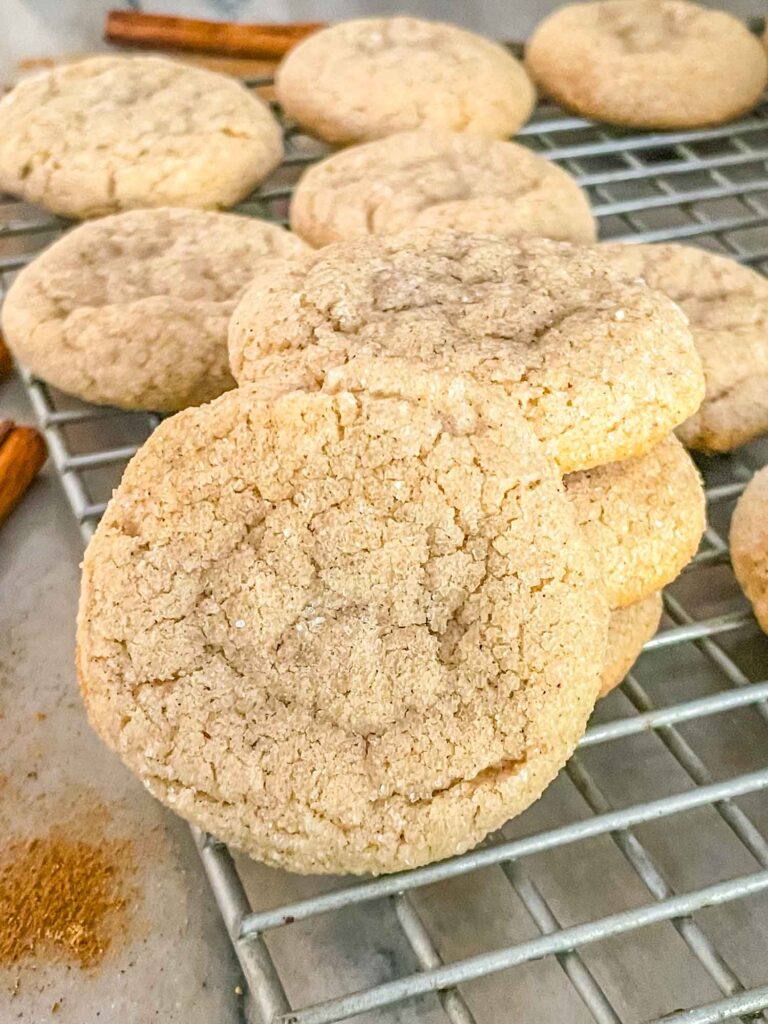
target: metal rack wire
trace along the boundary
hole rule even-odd
[[[195,840],[247,983],[246,1015],[259,1024],[319,1024],[346,1019],[472,1022],[498,1019],[703,1024],[729,1020],[768,1020],[768,923],[768,750],[768,647],[730,576],[726,538],[729,511],[754,469],[768,459],[768,448],[758,443],[726,457],[702,460],[711,522],[696,560],[665,596],[666,622],[620,690],[601,703],[576,755],[540,803],[468,855],[392,877],[314,884],[243,861],[212,837],[195,831]],[[766,270],[768,258],[768,110],[768,103],[736,125],[667,134],[628,135],[541,107],[520,140],[566,167],[589,191],[603,238],[643,241],[681,239],[701,244]],[[26,376],[28,393],[82,534],[87,541],[126,462],[158,422],[156,417],[85,406]],[[0,209],[0,272],[5,280],[64,226],[35,208],[8,200]],[[302,168],[323,152],[319,144],[288,128],[286,160],[272,180],[239,208],[284,224],[292,187]],[[475,925],[471,937],[458,935],[470,917]],[[353,938],[339,954],[338,936]],[[489,990],[489,979],[503,980],[503,988]],[[487,909],[489,891],[500,903]]]

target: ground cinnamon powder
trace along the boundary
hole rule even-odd
[[[101,959],[121,925],[129,894],[128,881],[133,869],[131,844],[128,840],[106,839],[95,843],[75,836],[64,827],[55,827],[44,837],[11,840],[3,852],[0,862],[0,965],[13,964],[26,957],[36,955],[74,959],[83,967],[92,967]]]

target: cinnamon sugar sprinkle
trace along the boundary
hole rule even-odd
[[[62,826],[55,826],[46,836],[27,839],[11,839],[0,858],[0,965],[11,965],[31,955],[74,960],[84,968],[93,967],[100,961],[116,934],[123,929],[129,891],[128,881],[133,871],[132,844],[128,840],[106,839],[96,842],[83,840]]]

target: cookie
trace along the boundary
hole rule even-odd
[[[565,170],[516,143],[436,130],[424,129],[392,136],[338,152],[307,169],[295,189],[290,209],[291,228],[314,247],[369,235],[393,234],[412,227],[452,228],[507,237],[536,236],[586,243],[596,239],[596,225],[585,193]]]
[[[172,206],[211,208],[230,206],[247,195],[282,159],[282,130],[266,105],[233,78],[157,57],[101,56],[54,68],[24,80],[0,102],[0,190],[21,196],[66,217],[87,218],[133,208]]]
[[[710,10],[684,0],[602,0],[563,6],[540,23],[526,49],[525,65],[540,89],[563,106],[585,117],[624,126],[654,129],[690,128],[727,122],[749,111],[759,100],[768,79],[768,64],[763,46],[736,17],[721,11]]]
[[[663,604],[660,592],[656,592],[636,603],[612,612],[609,619],[608,638],[606,658],[601,679],[600,697],[605,696],[622,682],[641,652],[643,647],[655,634],[659,624],[663,610]]]
[[[570,475],[565,478],[566,491],[598,565],[599,573],[606,587],[611,608],[623,608],[643,599],[672,581],[695,554],[706,525],[705,497],[697,469],[680,442],[671,435],[645,455]]]
[[[251,218],[222,213],[180,209],[152,209],[126,212],[80,225],[49,247],[20,273],[7,294],[1,315],[6,340],[20,360],[42,379],[85,400],[135,409],[171,411],[209,400],[235,385],[228,367],[227,328],[229,318],[259,258],[295,256],[306,250],[304,243],[281,228]]]
[[[454,25],[398,16],[345,21],[311,35],[292,49],[277,69],[275,84],[277,97],[287,116],[327,142],[342,144],[370,140],[424,126],[501,138],[515,133],[529,118],[535,102],[534,89],[521,63],[500,45]]]
[[[416,228],[399,236],[372,237],[329,246],[294,263],[279,261],[256,271],[253,283],[240,301],[229,326],[230,359],[237,381],[257,380],[276,372],[292,372],[298,382],[317,381],[356,354],[407,358],[431,367],[469,374],[478,383],[503,389],[514,407],[521,409],[564,473],[645,453],[699,406],[703,392],[701,369],[684,316],[670,299],[639,284],[620,280],[601,251],[540,239],[511,240]]]
[[[731,560],[735,574],[745,594],[752,604],[756,618],[764,631],[768,633],[768,466],[756,473],[739,499],[733,514],[730,533]]]
[[[586,195],[566,171],[520,144],[471,135],[428,129],[398,134],[341,151],[308,168],[297,185],[291,204],[291,227],[314,247],[369,235],[394,234],[412,227],[451,228],[508,237],[537,236],[584,243],[595,240],[596,227]]]
[[[611,255],[617,269],[633,277],[641,277],[653,288],[664,292],[679,304],[688,316],[695,343],[703,364],[706,386],[705,398],[700,408],[676,431],[687,447],[708,452],[728,451],[768,431],[768,279],[728,258],[694,247],[672,244],[658,245],[614,245],[601,247]]]
[[[537,798],[573,750],[597,696],[607,625],[607,603],[553,466],[523,419],[464,380],[412,373],[395,394],[392,380],[360,391],[293,392],[265,398],[258,384],[246,386],[163,422],[131,462],[86,552],[78,625],[78,664],[82,691],[93,726],[154,794],[180,814],[262,861],[301,872],[390,872],[463,852]]]

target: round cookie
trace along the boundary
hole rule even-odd
[[[768,78],[768,63],[761,43],[734,16],[680,0],[600,0],[563,6],[540,23],[526,48],[526,66],[539,88],[561,105],[586,117],[628,127],[658,129],[689,128],[726,122],[750,110],[760,98]]]
[[[235,385],[228,367],[227,324],[237,300],[250,281],[254,264],[263,257],[295,257],[307,249],[301,240],[273,224],[231,214],[183,209],[134,210],[82,224],[63,236],[21,271],[8,292],[1,315],[6,341],[20,360],[42,379],[85,400],[135,409],[171,411],[209,400]]]
[[[586,195],[566,171],[519,144],[471,135],[424,129],[414,132],[400,133],[336,153],[306,170],[294,191],[290,211],[292,229],[314,246],[370,235],[393,234],[412,227],[453,228],[508,237],[537,236],[587,243],[596,239],[596,225]]]
[[[755,615],[762,629],[768,633],[768,466],[756,473],[739,499],[733,514],[730,532],[731,559],[735,575],[745,594],[752,604]]]
[[[675,579],[696,552],[706,525],[705,497],[697,469],[680,442],[671,435],[645,455],[565,476],[565,489],[592,551],[612,609],[623,608],[643,599]]]
[[[701,407],[676,430],[679,438],[690,448],[711,452],[728,451],[768,431],[768,279],[731,259],[695,247],[672,244],[656,245],[613,245],[600,247],[609,254],[617,270],[633,278],[641,277],[653,288],[662,291],[679,304],[688,317],[695,344],[702,361],[706,384],[706,394]]]
[[[163,422],[131,462],[86,552],[78,625],[78,666],[82,691],[92,725],[154,794],[184,816],[259,859],[300,872],[390,872],[463,852],[539,796],[581,736],[597,694],[607,626],[607,603],[553,466],[523,419],[463,380],[411,373],[397,395],[390,379],[380,389],[264,395],[257,384],[243,387]]]
[[[402,16],[344,21],[312,35],[293,48],[278,67],[275,80],[276,94],[286,114],[320,138],[338,144],[369,140],[425,126],[501,138],[515,133],[528,119],[535,103],[535,91],[522,65],[504,47],[454,25]]]
[[[292,372],[298,382],[322,381],[328,371],[361,354],[406,358],[435,368],[464,373],[485,386],[503,388],[515,408],[520,408],[563,472],[599,465],[647,451],[699,406],[703,392],[701,369],[684,316],[670,299],[639,284],[620,280],[601,251],[540,239],[511,240],[416,228],[399,236],[374,237],[332,245],[292,262],[280,261],[259,269],[232,317],[229,336],[231,365],[237,381],[257,380],[277,372]]]
[[[231,206],[250,192],[282,160],[282,130],[265,103],[232,78],[170,60],[147,56],[101,56],[57,67],[23,81],[0,101],[0,189],[23,197],[64,216],[75,218],[95,217],[125,209],[170,206],[210,208]]]
[[[639,656],[644,646],[655,634],[659,624],[663,610],[661,592],[656,592],[636,603],[611,612],[609,620],[607,650],[601,681],[600,697],[604,697],[624,680],[628,672]]]

